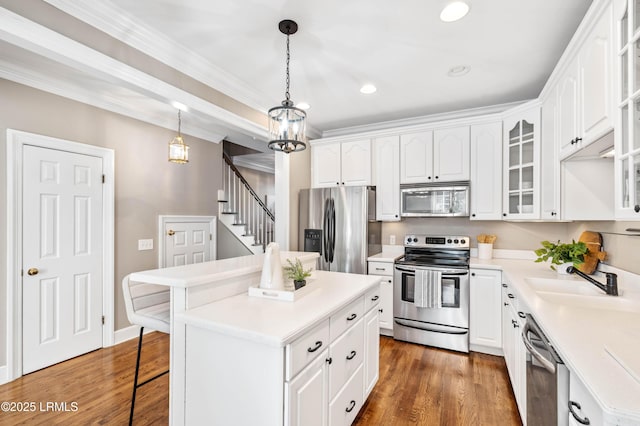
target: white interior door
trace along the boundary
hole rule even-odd
[[[212,252],[212,244],[214,236],[211,229],[212,225],[212,221],[207,220],[195,221],[178,221],[164,221],[164,263],[162,266],[167,267],[198,263],[214,260],[215,256]]]
[[[23,374],[28,373],[102,347],[102,263],[103,259],[102,180],[102,158],[33,146],[25,146],[23,153],[23,310]]]

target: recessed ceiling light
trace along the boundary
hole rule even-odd
[[[458,20],[462,18],[467,14],[469,10],[469,6],[465,2],[461,1],[455,1],[448,4],[442,11],[440,15],[440,19],[444,22],[453,22]]]
[[[304,102],[299,102],[301,103],[296,104],[296,107],[303,110],[306,110],[310,108],[310,105],[308,103]]]
[[[458,65],[460,66],[451,67],[447,73],[447,75],[451,77],[455,77],[462,76],[466,74],[470,71],[470,66],[464,65]]]
[[[173,107],[181,111],[186,112],[188,111],[188,109],[186,105],[176,101],[171,102],[171,104]]]
[[[371,94],[376,92],[377,90],[377,89],[374,85],[370,84],[366,84],[361,87],[360,92],[364,94]]]

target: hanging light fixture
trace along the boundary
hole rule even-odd
[[[169,156],[168,161],[175,163],[184,164],[188,163],[188,154],[189,146],[185,144],[183,138],[181,134],[181,111],[182,110],[178,109],[178,133],[169,144]]]
[[[268,111],[269,129],[269,135],[270,139],[268,146],[271,150],[287,153],[304,150],[306,146],[305,142],[306,112],[303,110],[294,106],[294,102],[290,98],[289,88],[290,84],[289,66],[290,60],[289,36],[296,33],[298,28],[297,23],[291,20],[284,20],[279,23],[279,30],[287,36],[286,45],[286,86],[285,99],[280,106],[273,107]]]

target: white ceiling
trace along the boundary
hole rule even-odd
[[[462,20],[452,23],[441,22],[438,17],[446,0],[403,0],[398,2],[377,0],[334,0],[312,1],[289,0],[86,0],[80,3],[70,0],[45,0],[50,4],[186,74],[262,112],[280,103],[284,96],[285,37],[276,29],[280,19],[291,18],[299,23],[299,32],[291,37],[291,93],[293,101],[310,103],[309,124],[320,131],[530,99],[538,95],[592,0],[468,0],[471,10]],[[95,80],[90,70],[76,66],[68,78],[82,80],[86,88]],[[0,70],[5,78],[12,58],[23,68],[36,65],[10,49],[10,58]],[[447,77],[447,70],[458,65],[471,66],[470,73],[460,77]],[[358,91],[363,83],[374,83],[379,90],[373,95],[363,95]],[[134,92],[154,99],[151,94],[130,87],[122,87],[122,95],[132,99]],[[206,126],[205,108],[195,108],[201,114],[199,126]],[[169,96],[155,96],[154,102],[169,104]],[[99,81],[95,83],[102,93],[106,87]],[[115,89],[109,96],[118,97]]]

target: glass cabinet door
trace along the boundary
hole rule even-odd
[[[620,33],[619,44],[617,49],[620,78],[620,87],[618,103],[618,127],[620,131],[615,134],[616,141],[615,160],[617,187],[616,200],[616,218],[640,219],[640,56],[640,0],[628,0],[624,8],[616,18]]]
[[[530,219],[535,218],[539,214],[537,204],[539,190],[538,185],[537,173],[539,161],[538,156],[539,125],[540,107],[535,107],[532,111],[516,116],[511,120],[505,120],[505,157],[506,161],[505,168],[505,191],[504,212],[503,216],[507,218],[525,218]]]

